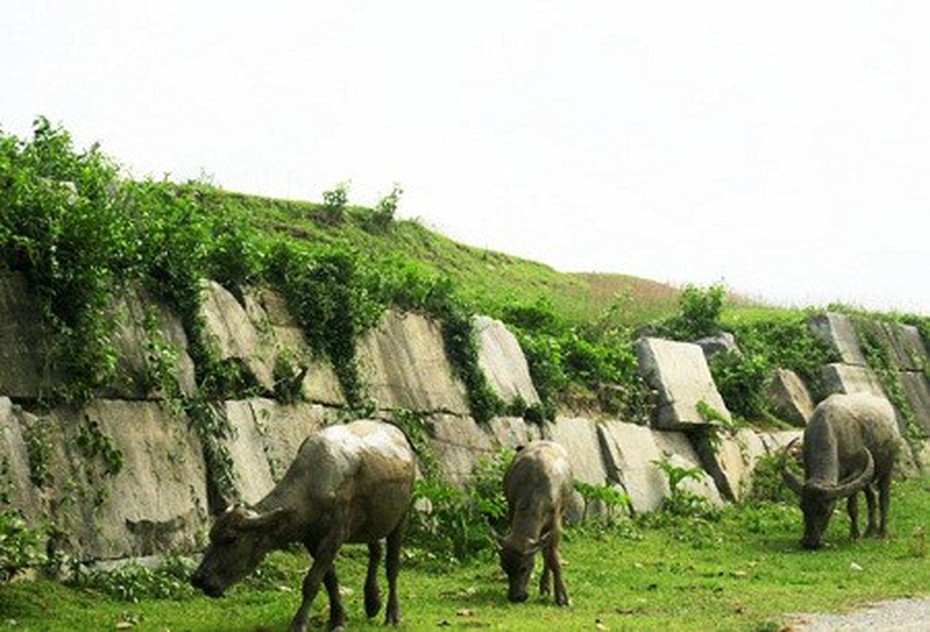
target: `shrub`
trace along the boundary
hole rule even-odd
[[[428,501],[429,511],[414,511],[409,542],[423,550],[430,563],[441,566],[466,561],[488,551],[494,551],[493,529],[501,531],[506,528],[507,507],[501,484],[504,471],[512,458],[512,452],[504,451],[495,457],[480,460],[468,484],[463,490],[450,484],[437,475],[430,475],[416,482],[415,497],[421,501]]]
[[[667,477],[670,489],[670,493],[663,501],[661,512],[680,517],[689,518],[696,518],[714,521],[719,519],[721,515],[720,509],[713,506],[708,499],[686,489],[680,487],[681,482],[688,479],[700,480],[706,475],[703,470],[698,467],[690,468],[676,465],[667,459],[652,461]]]
[[[395,183],[391,192],[380,199],[372,213],[370,221],[366,222],[365,226],[368,231],[375,233],[385,232],[393,223],[400,198],[403,193],[403,189],[399,184]]]
[[[669,319],[659,326],[663,335],[679,340],[690,341],[717,334],[720,330],[720,318],[725,301],[726,291],[723,285],[717,284],[704,288],[689,284],[683,289],[679,299],[679,314]]]

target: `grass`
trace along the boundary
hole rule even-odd
[[[839,508],[832,519],[825,549],[811,553],[798,548],[802,520],[796,507],[770,503],[728,507],[719,522],[680,519],[661,514],[610,529],[576,528],[568,530],[563,551],[572,607],[565,610],[535,596],[525,604],[511,604],[505,600],[505,581],[492,556],[439,572],[425,568],[414,549],[400,577],[403,630],[490,628],[504,630],[594,629],[597,623],[610,630],[778,630],[784,625],[786,612],[841,611],[876,600],[930,593],[930,573],[924,539],[930,508],[930,480],[914,479],[894,485],[889,538],[849,541],[848,522]],[[136,604],[120,601],[100,593],[44,581],[23,581],[0,586],[0,629],[23,631],[132,629],[142,631],[210,631],[247,632],[285,629],[299,602],[298,589],[308,559],[297,553],[276,553],[263,581],[239,585],[218,601],[195,595],[176,600],[145,599]],[[366,554],[359,547],[345,547],[336,566],[346,593],[350,630],[382,630],[381,619],[365,621],[360,595]],[[325,598],[321,592],[314,606],[316,629],[324,626]]]

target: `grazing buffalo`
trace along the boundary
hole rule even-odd
[[[519,451],[505,473],[503,484],[508,506],[510,533],[507,537],[496,536],[501,564],[509,580],[508,600],[521,603],[527,599],[527,586],[537,552],[543,550],[544,567],[539,586],[541,596],[549,595],[550,579],[554,582],[556,604],[563,606],[570,605],[569,596],[563,579],[559,554],[563,512],[571,500],[573,492],[573,477],[567,454],[563,447],[550,441],[535,441]]]
[[[865,535],[885,536],[893,466],[902,443],[893,408],[885,398],[863,393],[832,395],[818,405],[803,435],[803,456],[804,478],[803,482],[785,466],[782,471],[785,482],[799,496],[805,524],[802,546],[811,549],[819,548],[837,499],[846,498],[851,525],[851,538],[859,538],[857,492],[864,492],[868,507],[868,527]],[[876,522],[876,499],[873,484],[878,487],[880,522]]]
[[[346,613],[341,602],[334,561],[342,543],[368,543],[369,561],[364,591],[365,612],[371,618],[380,610],[381,601],[377,579],[377,569],[382,553],[380,539],[387,539],[387,559],[388,599],[385,623],[396,624],[400,621],[396,586],[402,542],[410,507],[415,474],[414,455],[403,433],[393,425],[364,420],[329,427],[306,439],[283,479],[251,509],[233,507],[217,519],[210,533],[210,542],[202,562],[192,577],[192,584],[211,596],[220,597],[226,588],[254,570],[268,552],[294,542],[302,542],[314,560],[303,582],[301,604],[291,623],[290,632],[306,631],[311,604],[322,582],[329,596],[331,630],[345,625]]]

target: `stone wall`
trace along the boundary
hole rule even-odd
[[[0,275],[0,508],[15,507],[34,525],[52,525],[61,536],[53,545],[81,559],[103,559],[196,549],[202,544],[212,513],[235,501],[255,503],[280,480],[306,435],[350,417],[336,374],[325,358],[314,357],[280,295],[263,288],[234,293],[213,282],[204,283],[203,323],[220,359],[238,365],[255,386],[253,396],[219,403],[214,409],[217,421],[230,430],[219,446],[229,458],[232,489],[224,488],[222,473],[209,466],[191,420],[147,377],[153,340],[178,356],[173,375],[186,395],[197,389],[185,335],[176,316],[140,291],[115,297],[112,308],[120,354],[119,378],[82,409],[42,409],[41,401],[57,383],[45,360],[42,332],[27,288],[20,277]],[[611,487],[626,494],[633,514],[657,510],[669,495],[668,467],[696,472],[680,485],[716,504],[743,498],[751,486],[753,467],[760,457],[778,452],[802,430],[767,433],[733,429],[701,414],[704,405],[729,421],[730,415],[714,384],[700,345],[649,338],[638,343],[641,373],[660,398],[651,428],[620,419],[562,415],[539,426],[518,417],[500,417],[480,424],[470,415],[465,389],[453,371],[444,348],[440,325],[419,314],[390,311],[356,345],[360,374],[377,417],[387,419],[410,413],[423,421],[426,444],[442,475],[456,485],[466,485],[480,460],[538,439],[556,440],[568,449],[576,479],[589,485]],[[492,389],[505,401],[539,402],[525,359],[514,336],[498,321],[480,316],[474,320],[481,367]],[[836,346],[845,362],[823,368],[834,390],[881,389],[881,383],[871,375],[848,318],[832,314],[812,322],[812,327]],[[909,398],[925,428],[930,429],[930,392],[923,372],[926,350],[915,328],[882,325],[876,334],[891,346]],[[795,376],[784,376],[786,409],[796,408],[793,423],[804,425],[813,402],[803,400]],[[274,399],[282,380],[298,380],[298,402],[286,404]],[[603,507],[584,507],[580,496],[574,517],[597,513]]]

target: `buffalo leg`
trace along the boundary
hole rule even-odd
[[[311,605],[319,589],[322,580],[327,573],[331,570],[332,562],[332,557],[324,561],[323,557],[318,557],[314,561],[310,569],[304,579],[302,589],[302,602],[292,621],[289,632],[306,632],[308,620]]]
[[[549,562],[549,556],[545,554],[543,555],[544,561],[543,569],[540,577],[539,590],[540,595],[544,597],[548,596],[550,592],[551,580],[551,574],[552,574]]]
[[[868,523],[866,532],[866,536],[874,536],[878,534],[879,530],[877,518],[876,503],[876,497],[874,487],[870,484],[863,489],[865,495],[868,508]]]
[[[847,498],[847,510],[850,521],[850,539],[857,540],[860,536],[858,517],[859,513],[858,508],[858,493],[854,493]]]
[[[330,566],[329,570],[324,576],[323,581],[328,594],[330,605],[330,611],[329,630],[332,631],[344,629],[347,619],[346,612],[341,602],[341,597],[339,593],[338,581],[334,566]]]
[[[890,471],[882,475],[878,483],[879,492],[880,524],[878,534],[881,538],[886,535],[887,520],[890,503],[890,491],[892,474]]]
[[[380,609],[381,603],[380,590],[378,584],[377,574],[382,555],[382,548],[379,540],[368,544],[369,554],[369,559],[365,584],[364,587],[364,595],[365,611],[368,618],[374,617]]]
[[[552,536],[552,540],[544,549],[545,565],[551,569],[554,587],[556,605],[565,606],[571,605],[567,589],[563,579],[559,553],[561,541],[561,526],[557,525]]]
[[[405,516],[398,525],[387,537],[386,567],[386,573],[388,584],[388,600],[385,618],[385,624],[398,625],[400,621],[399,603],[397,592],[397,579],[400,567],[400,557],[404,534],[407,524],[408,516]]]
[[[319,544],[312,553],[314,560],[312,565],[304,579],[302,589],[302,602],[292,621],[289,632],[306,632],[311,605],[319,589],[321,582],[327,574],[331,572],[335,556],[344,539],[345,528],[335,527]]]

